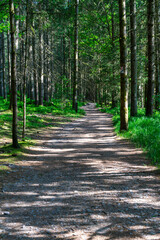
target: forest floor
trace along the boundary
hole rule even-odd
[[[89,104],[84,107],[86,114],[83,118],[77,119],[70,123],[67,123],[56,129],[49,128],[45,132],[40,134],[37,140],[37,145],[29,147],[19,162],[13,166],[14,170],[9,179],[4,184],[0,194],[0,239],[11,240],[43,240],[47,239],[70,240],[92,240],[115,239],[146,239],[153,240],[160,239],[160,200],[159,196],[160,186],[160,179],[155,168],[151,166],[140,149],[136,149],[133,145],[124,139],[120,139],[115,135],[111,116],[105,113],[101,113],[96,109],[94,104]]]

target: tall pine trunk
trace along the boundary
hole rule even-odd
[[[43,105],[44,93],[44,67],[43,56],[44,58],[43,51],[43,31],[44,30],[40,29],[39,36],[39,105]]]
[[[75,111],[77,112],[78,110],[77,95],[77,91],[78,75],[78,14],[79,0],[75,0],[75,24],[74,28],[75,32],[74,45],[74,70],[73,87],[73,102],[72,106]]]
[[[147,97],[146,114],[147,116],[151,116],[153,113],[153,109],[154,97],[153,99],[154,94],[154,90],[155,72],[155,50],[154,31],[154,16],[155,4],[155,0],[148,0],[148,84]]]
[[[10,14],[10,23],[11,41],[11,79],[12,97],[13,114],[12,127],[12,141],[14,149],[19,147],[18,143],[17,130],[17,94],[16,77],[16,54],[15,29],[15,23],[14,18],[15,20],[14,4],[13,0],[9,0]]]
[[[115,48],[115,28],[114,15],[113,2],[111,6],[111,7],[112,25],[112,51],[114,54]],[[113,86],[115,87],[115,60],[114,56],[115,57],[113,53],[112,68],[112,76]],[[115,88],[112,91],[112,108],[115,108],[116,106],[116,92]]]
[[[28,61],[28,32],[29,16],[29,0],[27,0],[26,5],[26,30],[25,47],[25,63],[24,68],[23,85],[23,125],[22,138],[24,141],[26,129],[26,83],[27,77]]]
[[[130,0],[130,17],[131,35],[131,116],[136,116],[137,114],[137,51],[136,34],[136,1],[134,0]]]
[[[120,27],[120,67],[121,85],[121,101],[120,116],[120,131],[127,130],[128,130],[128,90],[127,71],[127,45],[126,40],[127,36],[126,29],[126,1],[124,0],[119,0],[119,9]]]
[[[155,0],[155,62],[156,70],[155,68],[156,72],[155,78],[156,88],[156,95],[155,108],[158,110],[160,106],[160,26],[159,28],[160,21],[159,23],[160,19],[160,11],[159,6],[160,8],[160,2],[159,4],[158,0]]]
[[[38,79],[37,75],[36,60],[36,52],[35,50],[36,46],[35,39],[35,35],[36,34],[32,33],[32,53],[33,69],[34,85],[34,89],[35,101],[35,105],[38,106],[39,102],[39,96],[38,94],[39,92],[38,89],[39,91],[38,86]],[[33,27],[35,27],[34,24],[33,22]]]
[[[10,100],[9,109],[13,108],[12,107],[12,99],[11,84],[11,57],[10,44],[11,46],[10,41],[10,34],[8,30],[7,35],[7,47],[8,53],[7,51],[8,57],[8,77],[9,91],[9,102]]]
[[[3,47],[2,52],[3,66],[3,95],[4,99],[7,99],[7,95],[6,82],[6,76],[5,71],[6,73],[5,69],[6,71],[5,66],[5,42],[4,33],[2,33],[2,45]]]

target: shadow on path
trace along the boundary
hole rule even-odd
[[[154,168],[146,166],[147,163],[141,151],[135,148],[129,143],[123,140],[118,140],[114,133],[112,123],[111,116],[104,113],[100,113],[94,106],[94,104],[90,104],[85,107],[86,112],[86,116],[71,123],[65,125],[50,136],[46,136],[45,141],[39,141],[38,145],[29,149],[23,159],[21,168],[22,174],[16,182],[7,184],[4,187],[3,193],[1,193],[0,232],[0,239],[13,240],[24,239],[28,240],[57,239],[97,240],[106,239],[160,239],[160,229],[159,194],[159,181],[155,175]]]

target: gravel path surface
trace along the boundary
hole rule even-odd
[[[19,166],[15,167],[15,171],[21,172],[16,181],[8,183],[3,186],[3,190],[0,194],[1,205],[0,206],[0,239],[11,240],[29,240],[33,239],[38,240],[49,239],[74,240],[135,239],[160,239],[160,202],[159,196],[160,178],[156,176],[154,167],[147,166],[147,161],[141,151],[126,141],[118,139],[114,133],[112,123],[111,116],[100,112],[94,107],[94,104],[89,104],[83,108],[86,110],[86,116],[69,123],[40,139],[37,145],[29,148],[27,152]]]

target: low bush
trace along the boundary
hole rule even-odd
[[[152,117],[146,117],[145,114],[145,110],[143,109],[139,109],[136,117],[130,117],[129,115],[129,128],[127,132],[119,133],[120,127],[120,108],[118,107],[113,109],[107,108],[102,108],[103,113],[104,111],[113,115],[113,121],[117,134],[123,137],[130,139],[135,143],[137,147],[141,147],[142,148],[146,151],[148,156],[152,161],[153,165],[154,164],[160,165],[160,112],[156,111],[154,113]]]

